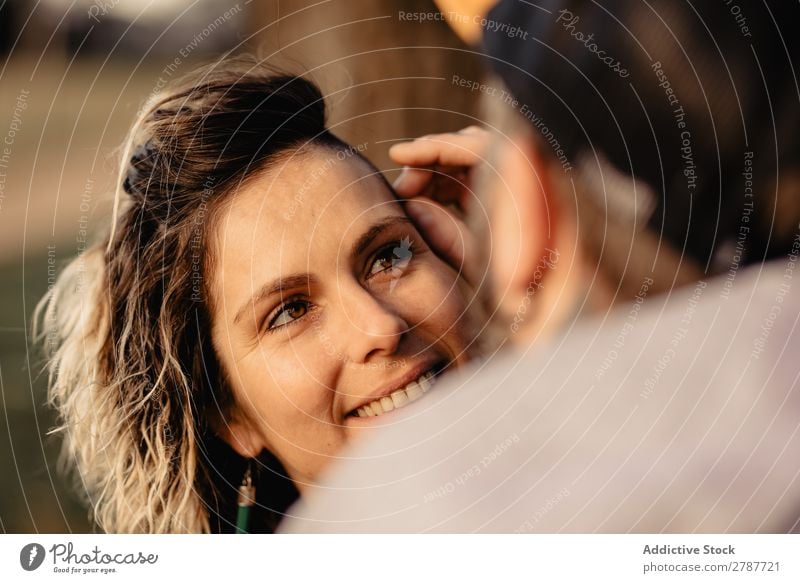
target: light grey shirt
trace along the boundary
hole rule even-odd
[[[281,528],[282,532],[782,532],[797,531],[800,514],[800,334],[800,283],[794,281],[796,254],[763,266],[734,270],[720,278],[657,296],[643,286],[636,300],[596,319],[582,319],[556,340],[492,358],[440,383],[426,396],[397,414],[397,422],[371,439],[349,449],[324,480],[324,488],[295,504]]]

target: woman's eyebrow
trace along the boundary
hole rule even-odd
[[[402,215],[398,215],[385,218],[375,224],[361,235],[352,246],[353,251],[353,255],[358,255],[364,252],[379,235],[387,229],[397,224],[413,224],[411,220],[406,216]]]
[[[233,321],[236,325],[249,309],[254,310],[256,305],[265,300],[272,295],[282,293],[287,290],[310,286],[315,280],[314,276],[305,273],[303,274],[295,274],[269,282],[261,286],[253,296],[240,307],[235,316]]]

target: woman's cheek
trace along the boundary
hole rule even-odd
[[[477,346],[475,342],[479,333],[481,322],[486,321],[486,315],[471,286],[448,264],[434,257],[435,265],[428,271],[429,279],[425,305],[428,312],[427,316],[432,325],[436,327],[437,336],[444,340],[457,355],[459,360],[465,362],[476,355]]]
[[[327,356],[309,344],[316,344],[313,338],[305,338],[316,335],[313,330],[305,330],[301,337],[289,340],[282,346],[280,351],[270,351],[269,355],[264,354],[250,362],[246,381],[262,419],[267,422],[274,431],[285,433],[305,424],[314,419],[326,416],[330,408],[330,390],[326,390],[326,386],[330,386],[329,369],[323,361]]]

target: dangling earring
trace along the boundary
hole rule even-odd
[[[250,512],[251,508],[255,502],[256,496],[256,490],[252,480],[252,460],[250,460],[241,484],[238,491],[238,496],[237,505],[238,505],[236,530],[236,534],[249,533]]]

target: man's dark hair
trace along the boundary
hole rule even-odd
[[[728,270],[733,256],[739,266],[787,253],[798,231],[800,217],[800,91],[794,63],[800,61],[800,38],[796,32],[800,11],[798,2],[657,2],[625,1],[602,5],[592,0],[530,2],[503,0],[491,11],[484,39],[490,67],[501,76],[522,106],[544,121],[572,165],[584,155],[599,153],[617,169],[646,182],[656,195],[654,212],[649,216],[648,227],[708,273]],[[509,35],[501,23],[523,26],[528,35]]]

